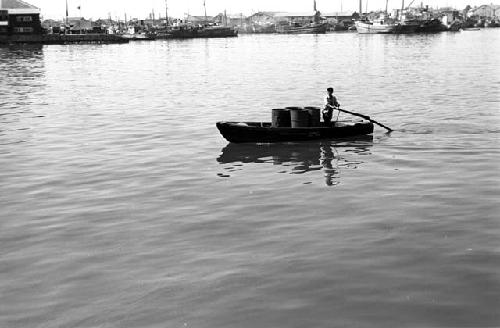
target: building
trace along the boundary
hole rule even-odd
[[[42,28],[40,18],[40,9],[32,5],[20,0],[0,0],[0,35],[12,35],[35,34],[42,34]]]
[[[67,22],[69,26],[69,30],[70,34],[84,34],[91,33],[93,29],[92,22],[89,20],[87,20],[82,17],[67,17]]]
[[[275,21],[278,23],[301,23],[301,24],[313,22],[316,14],[316,12],[312,11],[310,12],[298,12],[294,13],[284,12],[280,12],[275,14]]]
[[[359,14],[351,12],[329,12],[327,13],[322,13],[322,17],[324,17],[328,23],[339,23],[343,22],[350,23],[352,24],[354,20],[359,18]]]
[[[248,19],[250,24],[255,24],[263,26],[266,25],[270,25],[275,23],[275,16],[276,12],[257,12],[249,17]]]
[[[247,21],[247,17],[242,14],[232,14],[220,13],[213,18],[214,23],[218,25],[229,26],[234,27],[239,26],[243,26]]]
[[[471,17],[486,18],[493,19],[499,19],[500,17],[500,5],[483,5],[478,7],[470,9],[466,16]]]
[[[214,22],[214,17],[212,16],[198,16],[188,15],[185,19],[185,21],[189,22],[194,25],[206,25],[213,24]]]

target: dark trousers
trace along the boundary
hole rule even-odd
[[[328,109],[323,110],[323,119],[325,123],[329,124],[331,121],[333,113],[333,110],[330,108],[326,108]]]

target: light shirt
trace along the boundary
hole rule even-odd
[[[329,95],[326,96],[325,101],[325,106],[328,105],[335,107],[340,105],[339,104],[335,96],[332,94],[331,96]]]

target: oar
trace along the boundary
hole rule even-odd
[[[390,128],[376,121],[371,119],[370,117],[359,113],[352,112],[347,110],[334,107],[328,104],[326,105],[330,107],[330,108],[339,110],[339,111],[343,112],[356,116],[363,118],[384,128],[388,130],[388,132],[392,132],[393,130]]]

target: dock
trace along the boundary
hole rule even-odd
[[[0,44],[40,44],[53,45],[76,44],[113,44],[128,43],[129,39],[123,37],[118,35],[110,34],[33,34],[29,35],[0,35]]]

